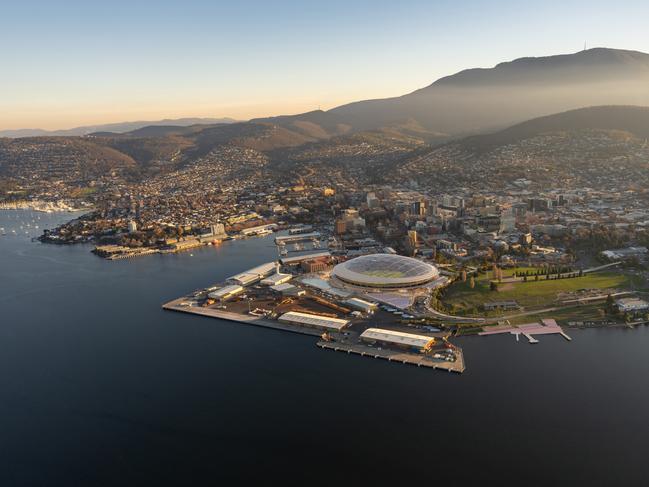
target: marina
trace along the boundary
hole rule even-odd
[[[538,339],[534,338],[535,335],[541,335],[558,334],[568,341],[572,340],[557,323],[555,319],[543,319],[538,323],[532,323],[515,326],[499,325],[488,327],[484,327],[482,332],[477,335],[484,336],[499,334],[510,334],[515,335],[517,341],[519,341],[519,336],[522,335],[526,338],[530,344],[540,343]]]

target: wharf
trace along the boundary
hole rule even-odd
[[[183,306],[179,304],[188,301],[190,297],[182,297],[164,304],[161,308],[168,310],[198,315],[251,325],[274,329],[307,335],[321,337],[320,331],[299,326],[292,325],[251,315],[245,315],[207,307],[193,306]]]
[[[355,344],[339,342],[318,341],[317,346],[321,348],[336,351],[355,354],[366,357],[388,360],[389,361],[441,370],[446,370],[450,372],[462,373],[465,369],[464,359],[461,350],[457,348],[455,349],[457,357],[456,362],[437,361],[427,356],[402,352],[384,348],[380,350],[375,347],[369,347],[365,345],[356,343]]]
[[[405,364],[415,365],[419,367],[425,367],[437,370],[445,370],[451,372],[462,373],[466,369],[462,352],[459,348],[454,348],[457,358],[456,362],[438,361],[428,356],[403,352],[384,348],[380,350],[376,347],[369,347],[361,343],[351,343],[343,341],[330,342],[321,340],[317,342],[317,346],[323,349],[339,351]],[[162,309],[197,315],[250,325],[313,336],[320,338],[322,331],[284,323],[251,315],[246,315],[208,307],[180,305],[191,300],[191,296],[185,296],[163,304]]]

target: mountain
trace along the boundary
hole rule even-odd
[[[299,115],[255,119],[248,122],[208,123],[214,119],[188,119],[140,122],[73,129],[89,135],[60,137],[0,138],[0,173],[24,182],[64,180],[66,164],[74,168],[76,184],[120,178],[142,181],[195,163],[217,159],[224,150],[268,158],[269,166],[287,175],[310,174],[326,178],[336,173],[341,181],[354,177],[362,184],[364,175],[405,181],[436,180],[443,185],[472,180],[477,167],[482,168],[482,176],[507,180],[513,174],[522,179],[531,166],[522,167],[520,160],[535,160],[551,174],[558,174],[553,160],[566,160],[563,169],[585,167],[581,156],[569,161],[563,152],[592,156],[600,169],[610,163],[609,153],[630,161],[630,168],[639,168],[634,153],[644,154],[649,130],[649,90],[649,54],[611,49],[593,49],[567,55],[519,59],[486,69],[469,69],[441,79],[424,88],[398,98],[357,102],[326,111],[317,110]],[[496,164],[500,172],[488,172]],[[509,143],[517,147],[508,152]]]
[[[335,127],[344,128],[347,133],[404,125],[416,125],[438,137],[444,134],[451,137],[497,130],[528,119],[588,106],[607,105],[649,105],[649,53],[602,48],[595,48],[571,54],[542,57],[529,57],[499,64],[492,68],[469,69],[440,79],[426,87],[401,97],[361,101],[341,106],[325,112],[312,112],[296,116],[267,118],[262,121],[289,127],[305,123],[315,123],[329,131]]]
[[[649,106],[649,53],[603,48],[595,48],[571,54],[521,58],[489,68],[468,69],[442,78],[423,88],[399,97],[361,101],[343,105],[327,111],[318,110],[296,115],[261,118],[249,121],[257,128],[266,127],[256,145],[269,149],[369,131],[389,133],[399,137],[415,137],[424,142],[436,144],[468,135],[495,131],[534,118],[589,106],[616,105],[632,105]],[[21,137],[37,135],[94,135],[115,137],[120,134],[136,137],[193,136],[202,131],[202,127],[228,124],[237,126],[235,130],[214,129],[219,139],[226,132],[237,138],[238,131],[249,132],[245,122],[238,123],[231,119],[187,119],[131,122],[83,127],[59,131],[26,130],[0,131],[0,137]]]
[[[102,133],[123,133],[139,129],[150,126],[172,126],[183,127],[201,124],[216,124],[233,123],[237,121],[230,118],[182,118],[178,119],[167,119],[156,121],[146,121],[122,122],[91,126],[84,126],[62,130],[25,129],[7,130],[0,130],[0,137],[18,138],[23,137],[48,136],[81,136],[99,132]]]

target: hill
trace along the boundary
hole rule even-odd
[[[43,182],[55,180],[64,180],[74,182],[98,179],[106,175],[126,175],[137,168],[137,162],[130,156],[116,149],[81,138],[53,137],[36,137],[16,139],[0,138],[0,176],[7,178],[21,179],[25,181],[33,181]]]
[[[571,132],[589,130],[614,131],[625,132],[635,137],[643,139],[649,138],[649,107],[627,106],[601,106],[579,109],[537,118],[516,125],[504,130],[491,134],[480,135],[466,138],[461,142],[466,146],[479,151],[485,151],[493,148],[518,142],[544,133],[561,132]]]
[[[415,181],[422,186],[471,188],[479,193],[484,188],[521,190],[552,187],[560,180],[564,187],[622,189],[635,185],[649,185],[649,107],[617,106],[605,106],[574,110],[531,120],[489,135],[473,136],[421,152],[386,170],[386,178],[399,181]]]

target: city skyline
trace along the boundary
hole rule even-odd
[[[462,5],[413,1],[398,5],[362,2],[350,7],[335,1],[314,8],[291,2],[270,6],[255,1],[236,6],[196,1],[182,7],[166,2],[146,2],[133,7],[121,1],[109,6],[87,5],[74,1],[55,7],[39,2],[8,5],[0,23],[1,39],[6,48],[6,74],[0,82],[0,130],[27,128],[62,129],[78,126],[147,119],[191,117],[230,117],[242,119],[326,109],[354,101],[403,95],[427,85],[441,77],[472,67],[487,67],[516,58],[578,52],[584,45],[649,51],[649,40],[643,38],[642,20],[649,11],[649,7],[633,0],[605,8],[579,1],[520,7],[509,1],[488,6],[481,2],[466,2]],[[625,29],[607,29],[607,25],[627,25]]]

